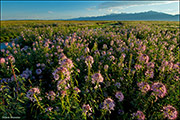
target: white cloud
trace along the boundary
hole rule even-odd
[[[121,1],[117,2],[105,2],[101,4],[96,8],[101,9],[107,9],[111,8],[122,9],[135,6],[139,6],[150,5],[156,5],[169,4],[174,2],[178,2],[176,1],[157,1],[159,2],[155,1],[133,1],[135,2],[131,1]]]
[[[92,6],[92,7],[86,9],[89,11],[96,10],[96,6]]]
[[[55,12],[51,11],[48,11],[49,14],[53,14]]]

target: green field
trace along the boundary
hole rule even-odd
[[[31,21],[1,21],[1,36],[0,77],[0,119],[18,117],[18,119],[27,120],[27,119],[36,120],[85,120],[89,119],[98,120],[131,120],[135,119],[142,120],[180,119],[179,115],[180,109],[179,95],[180,95],[180,33],[180,27],[179,22],[157,21],[44,21],[37,20]]]

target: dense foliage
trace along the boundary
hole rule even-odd
[[[1,49],[0,66],[0,118],[10,116],[20,116],[21,119],[40,119],[44,120],[49,119],[137,119],[141,120],[148,119],[154,120],[165,119],[179,119],[180,104],[179,100],[180,88],[180,36],[179,25],[175,22],[99,22],[94,21],[87,24],[85,22],[80,24],[74,23],[66,23],[59,25],[52,24],[41,27],[32,27],[32,24],[27,24],[19,34],[16,40],[12,42],[12,47],[7,45],[7,49]],[[41,26],[42,23],[35,24]]]

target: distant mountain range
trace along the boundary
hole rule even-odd
[[[180,14],[174,15],[166,14],[166,13],[151,11],[147,11],[149,12],[132,13],[127,13],[115,14],[111,14],[102,16],[88,17],[82,17],[70,19],[67,20],[92,20],[96,21],[101,20],[99,21],[104,20],[110,20],[114,21],[118,20],[127,21],[134,21],[132,20],[138,21],[142,20],[143,21],[179,21],[180,15]]]

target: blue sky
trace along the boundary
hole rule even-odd
[[[11,1],[5,1],[1,2],[1,19],[3,20],[16,19],[67,19],[81,17],[94,16],[98,16],[115,13],[132,13],[143,12],[153,10],[153,11],[162,12],[170,14],[179,14],[179,2],[175,0],[173,1],[18,1],[13,2]]]

